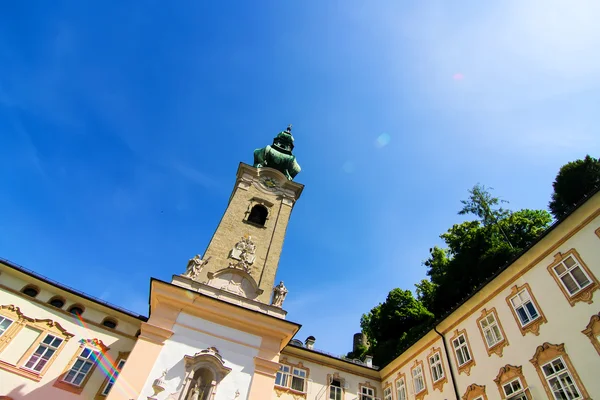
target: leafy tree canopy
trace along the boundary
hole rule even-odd
[[[580,159],[566,164],[562,166],[553,183],[553,187],[554,191],[548,207],[556,219],[560,218],[564,215],[587,195],[593,191],[595,187],[600,186],[600,160],[587,155],[583,160]]]

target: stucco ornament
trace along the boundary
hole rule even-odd
[[[234,247],[231,251],[230,257],[236,260],[230,263],[229,268],[236,268],[244,270],[246,272],[250,272],[251,266],[255,259],[256,246],[252,240],[251,236],[245,235]]]
[[[196,256],[189,260],[187,266],[186,271],[181,275],[192,279],[196,279],[202,271],[203,267],[207,264],[210,259],[210,256],[204,261],[200,255],[196,255]]]
[[[271,305],[281,308],[286,297],[288,293],[287,289],[284,285],[283,281],[280,281],[279,285],[275,286],[273,289],[273,295]]]

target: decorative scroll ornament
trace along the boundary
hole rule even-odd
[[[275,286],[273,289],[273,295],[271,305],[281,308],[283,304],[283,302],[288,293],[287,289],[284,285],[283,281],[280,281],[279,285]]]
[[[229,267],[231,268],[235,268],[244,270],[246,272],[250,272],[251,266],[255,259],[255,254],[256,246],[253,242],[251,236],[245,235],[234,247],[231,251],[230,257],[238,261],[230,262]]]
[[[207,264],[211,257],[209,257],[205,260],[202,260],[201,255],[196,255],[195,257],[189,260],[187,266],[186,271],[181,275],[192,279],[196,279],[202,271],[203,267]]]

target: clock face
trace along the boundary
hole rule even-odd
[[[274,179],[270,177],[266,177],[262,179],[261,178],[261,182],[266,188],[270,189],[274,189],[278,187],[278,182]]]

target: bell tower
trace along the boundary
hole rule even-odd
[[[182,274],[173,277],[174,284],[196,290],[202,293],[247,307],[283,317],[285,313],[281,307],[287,291],[282,282],[274,288],[274,283],[288,223],[294,205],[301,195],[304,186],[292,180],[300,171],[300,167],[292,153],[294,142],[290,126],[275,137],[272,144],[254,151],[254,162],[253,166],[242,163],[238,167],[235,184],[226,209],[218,226],[203,256],[198,255],[189,260],[186,271]]]

